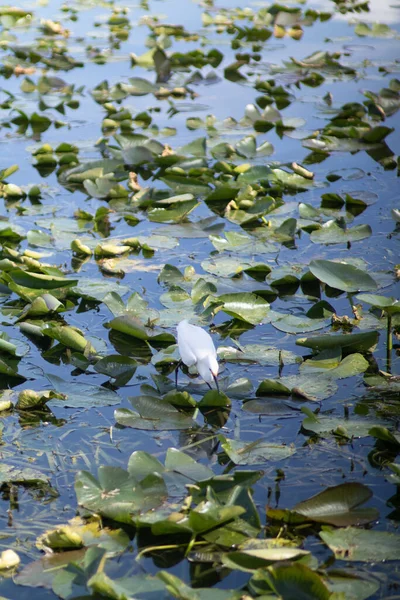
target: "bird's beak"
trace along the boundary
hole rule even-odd
[[[216,376],[213,372],[212,375],[214,379],[217,389],[218,393],[220,393],[219,385],[218,383],[217,374]]]

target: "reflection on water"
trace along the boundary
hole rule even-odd
[[[76,515],[75,475],[81,469],[95,474],[102,464],[125,469],[133,451],[147,451],[164,464],[167,448],[179,448],[217,474],[260,468],[264,475],[252,486],[262,525],[266,525],[265,506],[288,508],[326,487],[353,480],[369,486],[374,493],[371,503],[381,512],[375,530],[395,531],[398,523],[399,497],[382,464],[396,461],[396,445],[386,447],[371,436],[340,432],[314,437],[301,426],[309,410],[340,419],[350,432],[354,422],[365,417],[395,429],[398,418],[398,398],[387,404],[380,388],[367,393],[361,369],[334,380],[321,393],[318,370],[308,381],[284,378],[299,374],[299,364],[313,353],[294,342],[312,332],[307,312],[321,298],[333,305],[337,332],[345,331],[358,299],[326,286],[322,295],[318,281],[307,278],[310,260],[344,260],[372,273],[379,285],[378,295],[398,296],[394,272],[398,263],[398,231],[389,211],[398,207],[398,80],[384,109],[377,102],[362,114],[364,103],[398,76],[399,7],[373,0],[367,12],[341,14],[330,0],[298,6],[300,12],[310,10],[304,25],[259,22],[255,24],[234,12],[237,3],[183,3],[172,0],[128,5],[130,27],[113,29],[109,21],[112,7],[96,1],[59,6],[51,2],[33,7],[34,21],[17,24],[1,13],[2,90],[0,94],[1,170],[17,163],[19,170],[5,179],[22,188],[24,195],[2,193],[1,221],[10,221],[14,233],[5,235],[0,221],[1,263],[0,302],[2,329],[14,341],[29,344],[21,360],[2,352],[1,364],[17,370],[19,377],[2,366],[3,387],[15,403],[21,390],[50,390],[58,377],[65,381],[58,392],[70,399],[54,398],[39,410],[2,412],[1,464],[36,469],[48,480],[42,485],[16,485],[4,478],[1,498],[1,547],[15,547],[24,565],[42,556],[34,540],[49,528],[65,524]],[[151,339],[158,333],[173,332],[177,321],[189,315],[211,329],[217,344],[241,350],[258,343],[276,350],[275,358],[262,360],[254,349],[248,360],[228,360],[222,368],[221,385],[233,402],[222,410],[207,406],[193,415],[193,430],[126,428],[116,425],[112,395],[123,409],[132,409],[128,398],[143,395],[161,400],[172,387],[173,367],[168,360],[156,362],[172,338]],[[131,554],[110,562],[110,578],[168,569],[193,586],[235,588],[247,584],[247,574],[220,566],[212,573],[201,560],[186,560],[185,549],[152,552],[133,568]],[[64,311],[21,316],[39,283],[11,282],[7,272],[28,264],[34,274],[58,275],[55,266],[79,282],[71,294],[59,295]],[[242,307],[207,313],[215,295],[245,292],[270,302],[273,311],[305,320],[281,324],[275,314],[252,320],[253,305],[243,319]],[[357,331],[380,330],[380,342],[368,359],[370,372],[398,370],[398,344],[387,361],[386,318],[366,305]],[[291,457],[234,464],[222,449],[221,435],[236,443],[263,441],[293,450]],[[330,218],[347,228],[368,224],[373,236],[337,245],[314,244],[310,235]],[[124,385],[115,386],[115,371],[96,370],[94,358],[115,354],[135,359],[138,367]],[[119,164],[115,178],[96,164],[97,173],[68,179],[75,152],[80,163],[114,158]],[[139,293],[127,308],[140,320],[143,336],[103,326],[123,313],[132,292]],[[0,593],[6,597],[54,598],[53,591],[18,587],[6,576],[0,579]],[[179,66],[165,65],[157,71],[141,56],[157,44],[179,55]],[[66,325],[82,330],[85,342],[42,334],[48,319],[59,324],[64,317]],[[127,157],[124,139],[134,132],[158,140],[145,148],[145,159]],[[267,405],[253,399],[262,380],[277,379],[289,385],[289,397],[269,392]],[[335,148],[326,145],[339,112],[344,122],[347,103],[359,103],[361,109],[335,138]],[[200,50],[203,55],[216,48],[223,56],[215,67],[184,61],[187,52]],[[385,23],[392,29],[379,37],[355,35],[356,23]],[[312,534],[302,544],[322,562],[331,560],[329,550]],[[59,71],[51,53],[57,46],[83,66]],[[194,309],[195,283],[201,274],[208,282],[202,316]],[[156,85],[156,93],[124,94],[134,76]],[[198,402],[208,389],[182,373],[180,383]],[[284,168],[284,174],[263,174],[251,180],[245,164]],[[144,529],[132,544],[133,552],[158,544],[157,538]],[[372,148],[365,130],[377,126],[394,128]],[[156,24],[181,24],[188,35],[157,31]],[[49,35],[43,19],[60,22],[69,32]],[[263,203],[270,193],[276,209],[256,213],[254,198]],[[388,592],[386,579],[395,577],[384,564],[379,566],[382,595]],[[102,242],[120,245],[129,242],[129,254],[120,258],[114,248],[97,247]],[[71,243],[77,238],[88,248],[86,256],[72,256]],[[293,184],[293,162],[313,172]],[[331,330],[332,312],[318,314],[323,334]],[[31,118],[36,111],[52,120],[48,128]],[[48,89],[36,88],[42,75],[55,78]],[[319,55],[307,65],[303,60],[319,51],[331,54],[327,62]],[[50,65],[29,54],[26,49],[45,53]],[[293,352],[299,359],[282,362],[280,351]],[[229,238],[226,232],[246,233],[251,239]],[[65,143],[75,146],[57,154],[52,150]],[[219,185],[225,189],[221,197],[208,197]],[[333,15],[329,18],[313,17],[312,9]],[[174,163],[174,151],[180,147],[185,157]],[[33,185],[40,185],[40,195],[27,195]],[[264,3],[252,3],[251,11],[268,8]],[[274,35],[265,40],[260,33],[269,27]],[[75,387],[82,383],[99,386],[90,390]],[[133,167],[129,186],[125,166]],[[242,401],[251,399],[256,403],[243,409]],[[188,194],[171,203],[169,198]],[[267,534],[278,534],[272,525]]]

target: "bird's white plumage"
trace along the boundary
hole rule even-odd
[[[177,330],[178,345],[181,358],[184,364],[189,367],[196,365],[198,371],[200,375],[206,382],[211,383],[218,373],[217,353],[214,344],[210,335],[202,328],[189,323],[186,319],[178,323]]]

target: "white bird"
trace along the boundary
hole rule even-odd
[[[177,334],[178,346],[181,359],[177,366],[175,376],[177,385],[177,377],[179,367],[182,361],[187,367],[196,366],[198,373],[211,389],[213,379],[219,392],[219,387],[217,379],[219,368],[216,349],[210,335],[202,328],[189,323],[187,320],[182,320],[177,327]]]

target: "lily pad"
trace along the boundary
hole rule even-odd
[[[276,444],[270,444],[265,442],[261,439],[248,443],[234,440],[219,436],[221,446],[232,462],[237,465],[254,465],[263,464],[269,461],[276,461],[283,460],[292,456],[296,452],[294,447]]]
[[[366,331],[368,332],[343,334],[329,334],[305,338],[299,338],[295,341],[297,345],[306,347],[320,351],[335,348],[341,348],[342,352],[348,354],[354,352],[359,352],[363,353],[373,350],[377,343],[379,338],[379,331]]]
[[[372,235],[372,230],[370,226],[366,224],[356,226],[352,228],[347,228],[345,229],[339,226],[337,222],[333,220],[334,221],[329,221],[323,224],[321,228],[312,232],[310,236],[311,241],[315,243],[330,244],[351,243],[365,239]]]
[[[190,415],[180,412],[169,403],[157,398],[150,396],[138,396],[140,397],[130,399],[131,403],[136,410],[135,412],[129,409],[121,408],[116,410],[114,415],[118,424],[136,429],[154,431],[189,429],[195,429],[198,427],[196,423]]]
[[[381,309],[390,315],[400,313],[400,301],[392,297],[388,297],[374,294],[358,294],[357,299],[372,305],[373,306]]]
[[[7,483],[12,484],[29,486],[30,485],[41,485],[49,483],[49,478],[45,474],[38,470],[29,467],[21,468],[6,464],[2,464],[0,467],[0,487]]]
[[[274,592],[281,597],[294,598],[304,598],[304,600],[329,600],[331,593],[320,576],[315,572],[304,565],[300,564],[292,564],[288,564],[269,567],[267,571],[263,574],[263,578],[267,581]]]
[[[313,260],[310,264],[310,270],[314,276],[322,282],[334,288],[347,292],[367,291],[377,289],[377,285],[373,278],[367,273],[349,264],[345,263],[323,260]]]
[[[51,399],[51,402],[62,402],[63,406],[76,408],[81,407],[108,406],[117,404],[121,401],[119,395],[115,392],[102,387],[82,382],[66,381],[56,375],[48,374],[47,378],[57,392],[63,395],[63,399],[59,400],[56,398]]]
[[[65,550],[71,550],[94,545],[106,550],[109,555],[120,553],[129,545],[129,538],[123,530],[119,529],[114,529],[102,528],[99,522],[95,520],[87,523],[77,516],[66,525],[58,527],[56,529],[47,531],[39,537],[37,543],[38,547],[45,549],[46,548],[56,551]]]
[[[255,363],[266,366],[279,366],[279,364],[285,364],[287,365],[294,364],[300,360],[294,353],[286,350],[278,350],[278,348],[266,346],[261,344],[248,344],[241,347],[219,346],[217,350],[218,356],[222,359],[228,362],[239,363]]]
[[[306,518],[316,522],[327,523],[339,527],[365,524],[375,520],[379,517],[379,512],[374,508],[359,508],[359,505],[363,504],[372,497],[372,491],[364,485],[356,482],[350,482],[328,488],[309,499],[301,502],[295,505],[293,510]]]
[[[119,467],[100,467],[98,473],[98,479],[89,473],[81,470],[77,475],[75,482],[75,491],[77,495],[78,504],[90,511],[122,523],[132,523],[132,515],[153,509],[160,505],[166,495],[166,489],[162,477],[153,474],[140,483],[136,481],[134,477]]]
[[[394,561],[398,560],[400,549],[400,537],[398,534],[381,531],[368,530],[358,529],[354,527],[348,527],[344,529],[335,530],[325,527],[320,534],[321,539],[327,544],[334,554],[337,559],[344,559],[351,562],[356,561],[370,563],[374,563],[382,561]]]
[[[226,294],[216,297],[217,301],[221,303],[221,307],[223,311],[232,316],[248,322],[254,325],[263,321],[264,318],[268,315],[269,309],[269,303],[257,296],[251,293],[239,293],[235,294]]]

